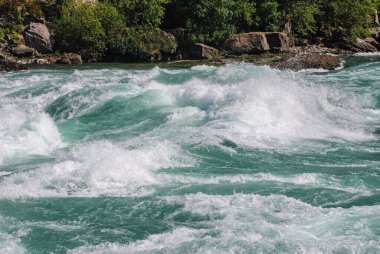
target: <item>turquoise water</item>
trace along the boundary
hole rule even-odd
[[[284,72],[248,64],[238,64],[221,67],[199,66],[186,69],[168,69],[156,67],[119,65],[86,65],[76,69],[59,67],[34,69],[24,72],[0,74],[0,253],[380,253],[380,57],[357,57],[346,60],[345,68],[335,71]]]

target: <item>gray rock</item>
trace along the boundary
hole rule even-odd
[[[19,46],[12,48],[12,54],[18,57],[31,57],[35,55],[36,54],[36,50],[27,46],[23,45],[22,45],[20,46]]]
[[[270,50],[270,48],[265,33],[259,32],[253,32],[249,33],[246,33],[234,35],[226,42],[225,47],[228,53],[233,55],[246,54],[260,53],[265,52]]]
[[[367,44],[368,43],[373,46],[379,51],[380,49],[380,43],[375,39],[371,37],[372,38],[368,38],[364,40]]]
[[[32,22],[25,29],[23,33],[26,45],[35,49],[39,52],[45,54],[50,53],[52,52],[52,48],[51,35],[46,25],[42,23],[38,23]]]
[[[188,52],[190,56],[190,58],[197,59],[207,59],[211,60],[218,59],[220,55],[219,54],[219,50],[216,49],[212,47],[208,46],[204,44],[197,43],[189,47]]]
[[[353,44],[351,50],[355,52],[377,52],[378,50],[377,48],[369,43],[362,39],[357,39],[356,43]]]

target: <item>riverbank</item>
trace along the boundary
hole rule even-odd
[[[296,71],[303,69],[320,69],[332,70],[341,66],[341,58],[354,55],[355,52],[344,50],[317,46],[292,47],[288,53],[271,53],[253,54],[231,55],[222,55],[215,59],[191,59],[175,60],[156,62],[129,62],[130,64],[135,63],[144,63],[150,66],[156,66],[158,65],[170,68],[186,68],[197,65],[208,65],[221,66],[226,64],[247,62],[256,65],[267,65],[274,68],[295,70]],[[76,54],[50,55],[41,55],[30,57],[26,57],[20,58],[8,55],[7,60],[0,61],[0,71],[13,71],[24,70],[31,67],[39,65],[47,65],[56,64],[61,65],[76,64],[80,64],[84,63],[80,56]],[[103,62],[106,63],[119,63],[117,62]]]

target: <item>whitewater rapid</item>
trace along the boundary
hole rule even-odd
[[[11,253],[33,253],[49,251],[67,253],[284,253],[375,253],[380,250],[380,230],[379,187],[380,151],[378,130],[380,126],[380,77],[376,73],[380,68],[374,61],[364,63],[330,73],[310,72],[286,72],[245,64],[235,64],[222,67],[200,66],[186,69],[99,67],[90,65],[76,70],[68,68],[37,69],[24,72],[3,74],[0,78],[0,207],[0,251]],[[63,242],[52,240],[50,247],[41,247],[33,240],[39,230],[67,236]],[[24,209],[41,209],[48,217],[30,216],[10,211]],[[78,210],[79,220],[56,210],[71,207],[73,213]],[[77,238],[84,233],[85,242]],[[88,203],[88,210],[79,203]],[[99,221],[92,226],[91,219]]]

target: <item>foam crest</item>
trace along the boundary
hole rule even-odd
[[[264,68],[237,66],[232,65],[217,71],[217,76],[204,79],[195,78],[181,85],[174,85],[168,86],[151,80],[146,86],[146,90],[158,90],[168,97],[167,103],[172,103],[180,108],[197,108],[204,112],[204,118],[205,124],[197,127],[198,132],[206,142],[216,143],[220,142],[220,138],[230,140],[240,145],[251,147],[268,148],[277,148],[281,145],[289,145],[300,140],[336,139],[350,141],[361,141],[373,139],[368,126],[370,120],[357,99],[353,94],[340,89],[307,83],[292,73],[286,73]],[[230,72],[238,71],[241,80],[237,81]],[[171,120],[178,119],[180,125],[179,109]],[[250,75],[249,70],[254,70]],[[169,123],[173,126],[173,120]],[[226,73],[222,72],[226,68]]]
[[[53,150],[62,146],[61,138],[57,128],[54,122],[47,114],[39,112],[33,108],[29,108],[17,104],[5,103],[0,105],[0,157],[0,165],[5,163],[13,158],[20,158],[31,155],[49,155]]]
[[[72,196],[84,197],[91,196],[101,196],[105,195],[114,196],[133,196],[148,195],[154,191],[153,186],[161,184],[154,172],[159,169],[184,166],[191,161],[184,155],[179,147],[169,142],[161,142],[151,146],[142,146],[138,148],[128,148],[105,141],[100,141],[91,143],[75,145],[69,154],[63,154],[56,163],[43,166],[35,170],[16,174],[10,176],[4,177],[0,187],[0,198]]]

